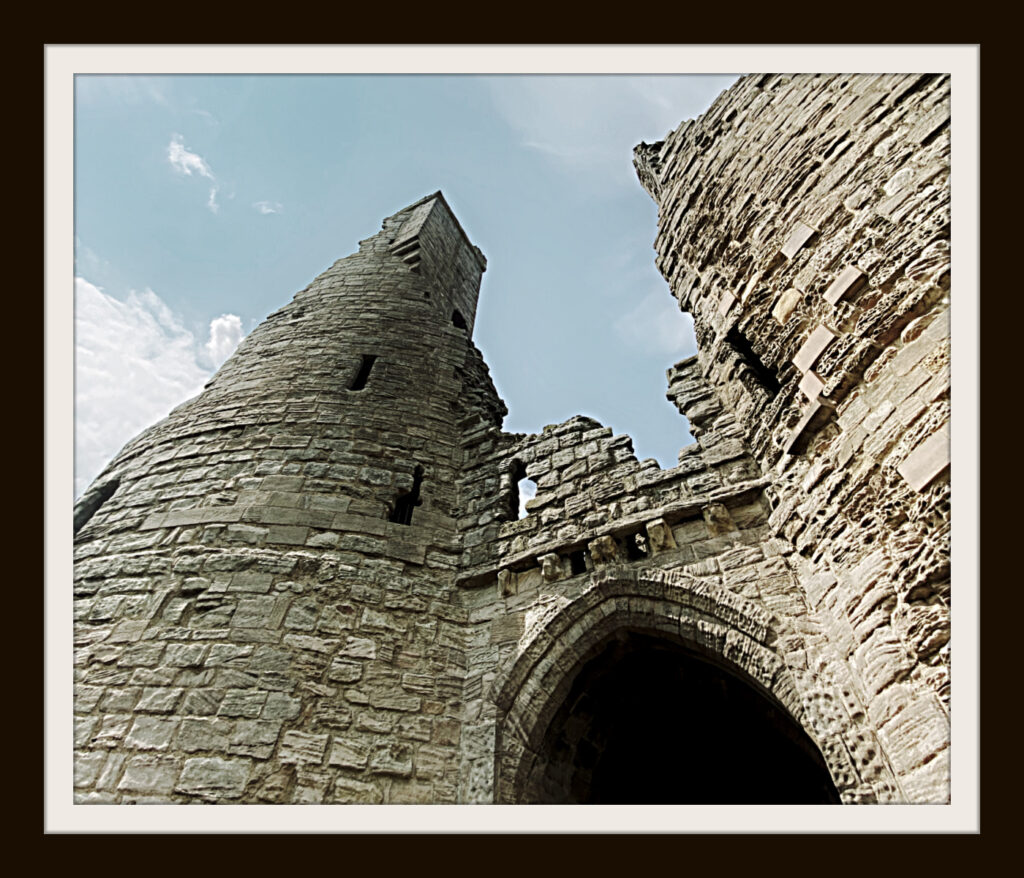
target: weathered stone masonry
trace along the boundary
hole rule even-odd
[[[668,471],[634,457],[630,440],[582,416],[530,436],[502,432],[505,409],[470,338],[484,262],[438,192],[401,211],[254,331],[199,395],[125,447],[76,506],[75,626],[75,795],[80,802],[568,802],[605,800],[618,717],[598,693],[647,692],[623,667],[663,683],[665,703],[688,692],[770,716],[771,763],[811,766],[793,801],[943,802],[949,797],[949,81],[939,76],[744,77],[701,117],[635,154],[640,181],[659,205],[658,263],[681,307],[694,315],[700,354],[669,369],[669,392],[697,439]],[[525,519],[516,518],[516,484],[527,476],[539,486]],[[757,760],[745,767],[768,802],[781,775],[761,774]],[[663,763],[699,763],[710,751],[662,753]],[[730,743],[730,722],[714,727],[718,706],[702,722]]]

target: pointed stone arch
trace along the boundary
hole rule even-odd
[[[576,599],[554,598],[531,616],[515,657],[498,673],[491,691],[497,714],[494,801],[504,804],[530,802],[546,732],[582,668],[602,644],[624,631],[652,635],[682,646],[757,689],[801,728],[828,766],[827,753],[836,749],[836,742],[824,741],[806,716],[796,684],[777,648],[777,636],[773,617],[765,608],[719,585],[672,571],[638,571],[617,567],[601,572]],[[846,783],[833,766],[828,769],[840,796]]]

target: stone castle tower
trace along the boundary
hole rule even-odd
[[[659,205],[658,263],[681,307],[694,315],[700,353],[669,369],[669,397],[689,419],[696,438],[670,470],[635,458],[629,439],[580,416],[531,436],[502,432],[505,408],[471,339],[484,260],[438,192],[397,213],[255,330],[198,396],[124,447],[75,508],[75,788],[80,802],[425,803],[802,803],[943,802],[949,798],[949,79],[943,76],[747,76],[661,143],[636,148],[639,180]],[[518,481],[528,476],[539,486],[524,518],[517,518]]]

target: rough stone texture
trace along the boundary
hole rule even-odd
[[[948,78],[903,76],[746,76],[699,119],[636,151],[637,174],[659,206],[658,263],[680,305],[694,315],[700,353],[668,370],[668,397],[687,415],[696,440],[667,471],[634,456],[630,439],[581,416],[529,436],[501,431],[505,409],[470,338],[484,257],[468,240],[439,192],[399,212],[252,333],[200,394],[125,447],[76,506],[75,628],[76,794],[80,802],[425,803],[562,801],[547,733],[587,658],[625,632],[640,631],[695,650],[754,687],[803,730],[843,802],[946,802],[949,794],[949,199]],[[528,476],[538,487],[518,519],[517,482]]]
[[[947,801],[949,792],[948,764],[949,724],[949,78],[935,75],[745,77],[698,120],[685,123],[660,144],[638,146],[635,161],[642,182],[659,204],[658,262],[682,308],[694,314],[699,356],[670,370],[671,396],[685,410],[701,443],[727,419],[766,476],[770,532],[795,548],[788,563],[824,640],[807,653],[818,683],[830,676],[841,682],[842,727],[868,733],[885,770],[858,785],[882,801]],[[749,290],[724,318],[719,308],[720,290]]]

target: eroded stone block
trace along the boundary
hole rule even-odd
[[[318,735],[295,731],[287,731],[283,737],[280,748],[279,758],[282,763],[311,764],[320,764],[323,760],[329,735]]]
[[[516,580],[515,572],[506,569],[498,571],[498,577],[499,593],[504,597],[508,597],[515,594]]]
[[[563,573],[561,559],[557,553],[549,553],[538,557],[541,567],[542,575],[545,581],[550,582],[554,582],[561,578]]]
[[[677,547],[672,530],[661,517],[647,523],[645,527],[651,554],[655,554],[659,552],[671,550]]]
[[[702,513],[710,535],[715,536],[734,531],[736,527],[726,506],[720,503],[713,503],[702,507]]]
[[[779,324],[785,324],[789,319],[798,305],[802,301],[804,294],[801,290],[791,287],[782,294],[772,310],[772,316]]]
[[[614,562],[618,556],[618,546],[614,539],[610,536],[604,536],[591,541],[588,545],[588,549],[592,560],[597,564],[606,564]]]

